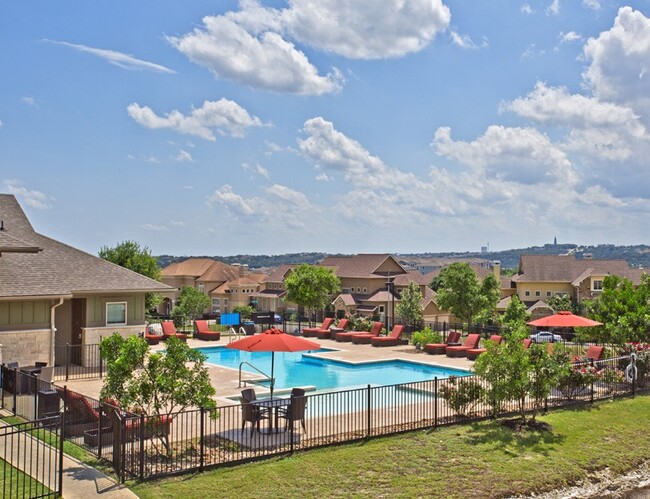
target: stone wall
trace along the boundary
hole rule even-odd
[[[127,337],[139,334],[144,331],[146,326],[144,325],[126,326],[92,327],[82,328],[82,345],[98,345],[102,338],[108,337],[117,332],[123,337]],[[99,363],[99,359],[94,348],[82,348],[81,360],[84,367],[97,367]]]
[[[10,362],[18,362],[20,366],[32,365],[37,361],[46,362],[50,363],[50,329],[39,329],[37,330],[30,330],[10,332],[10,331],[0,333],[0,344],[2,344],[2,361],[6,364]]]

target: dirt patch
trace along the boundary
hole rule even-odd
[[[584,480],[573,486],[542,493],[538,493],[527,496],[515,496],[519,499],[525,498],[546,499],[577,499],[588,498],[617,499],[621,498],[630,499],[650,499],[650,461],[646,461],[639,467],[623,475],[616,475],[607,468],[591,474]]]
[[[531,420],[529,419],[524,422],[522,422],[521,418],[517,418],[513,419],[509,419],[502,421],[502,425],[509,428],[515,432],[534,431],[552,431],[552,426],[545,422],[537,420]]]

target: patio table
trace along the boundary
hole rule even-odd
[[[271,433],[273,431],[274,421],[275,423],[275,432],[278,433],[278,423],[279,409],[283,407],[288,407],[291,402],[291,398],[274,398],[272,399],[263,399],[257,400],[250,402],[250,404],[269,411],[269,413],[274,413],[272,418],[269,418],[269,423],[270,427],[267,433]],[[263,430],[262,433],[266,433]]]

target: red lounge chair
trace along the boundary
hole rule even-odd
[[[348,319],[341,319],[338,323],[336,327],[332,326],[328,330],[324,331],[318,331],[317,335],[319,339],[335,339],[337,333],[344,332],[345,328],[346,328],[349,321]]]
[[[303,328],[302,333],[304,337],[317,337],[319,332],[328,332],[329,328],[333,322],[333,318],[325,318],[320,327],[310,328]]]
[[[460,346],[448,346],[446,349],[446,355],[449,357],[465,357],[467,354],[467,350],[477,348],[480,340],[480,334],[469,334],[466,339],[464,345]]]
[[[532,343],[532,339],[528,338],[526,338],[522,340],[522,341],[524,348],[524,349],[528,349],[531,345]]]
[[[597,361],[601,359],[604,350],[604,346],[599,346],[593,345],[589,347],[588,348],[584,356],[588,359],[593,361]]]
[[[220,332],[210,330],[208,324],[207,320],[195,320],[194,323],[195,331],[194,336],[200,340],[209,341],[218,341],[220,338]]]
[[[445,354],[447,347],[454,344],[458,344],[461,336],[461,332],[450,331],[445,342],[446,343],[430,344],[426,344],[424,347],[425,351],[430,354]]]
[[[468,360],[475,360],[481,354],[488,350],[484,348],[473,348],[466,351]],[[502,343],[503,337],[499,335],[492,335],[488,340],[498,344]]]
[[[182,341],[186,341],[187,335],[182,333],[178,333],[174,325],[173,321],[163,321],[162,323],[163,335],[163,339],[166,340],[174,336],[178,338]]]
[[[163,336],[158,335],[154,334],[150,334],[149,332],[145,330],[144,334],[144,338],[145,338],[149,345],[154,345],[158,344],[163,337]]]
[[[356,344],[370,344],[370,339],[379,335],[381,332],[384,323],[378,321],[373,323],[370,332],[366,331],[356,331],[348,333],[342,333],[337,335],[337,340],[338,342],[341,335],[345,338],[340,341],[351,341]],[[347,334],[349,336],[349,340],[345,339]]]
[[[391,346],[396,346],[400,339],[405,326],[399,324],[394,326],[391,332],[388,336],[382,336],[374,337],[370,338],[372,346],[378,347]]]

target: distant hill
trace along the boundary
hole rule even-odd
[[[547,245],[493,252],[453,252],[396,254],[400,259],[453,258],[478,258],[492,261],[497,260],[501,262],[502,268],[518,268],[520,254],[569,254],[574,253],[578,259],[590,256],[595,259],[624,259],[633,267],[650,268],[650,246],[646,245],[620,246],[608,244],[601,244],[596,246],[569,244],[545,244]],[[194,256],[196,257],[213,258],[230,264],[235,263],[246,264],[251,268],[276,267],[283,264],[317,263],[321,261],[327,256],[342,256],[341,254],[335,255],[312,252],[310,253],[297,253],[277,255]],[[159,267],[164,267],[172,263],[190,258],[186,256],[182,257],[167,255],[157,256]]]

